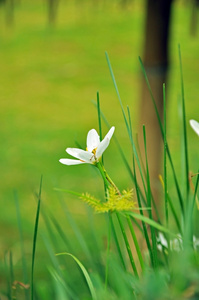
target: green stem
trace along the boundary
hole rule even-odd
[[[103,165],[99,162],[97,162],[96,166],[97,166],[101,174],[105,184],[108,189],[109,185],[109,184],[117,191],[118,195],[122,195],[121,194],[119,190],[113,181],[107,173]]]
[[[126,271],[126,268],[124,260],[122,254],[118,240],[116,233],[115,228],[112,217],[112,214],[109,214],[109,218],[113,234],[113,235],[115,242],[118,252],[119,256],[121,260],[121,262],[125,271]]]
[[[133,257],[132,253],[128,240],[123,224],[120,217],[118,213],[116,211],[116,215],[121,229],[124,240],[126,247],[127,251],[130,261],[132,268],[136,277],[138,278],[138,274],[137,270]]]
[[[110,218],[109,216],[108,225],[108,239],[107,248],[106,261],[105,276],[105,290],[107,289],[108,279],[109,263],[110,248],[111,234],[111,229]]]
[[[109,189],[109,182],[106,177],[105,170],[103,166],[100,162],[97,162],[96,165],[97,168],[99,169],[100,173],[101,174],[104,181],[105,187],[105,191],[108,187]]]
[[[127,220],[129,227],[134,243],[137,253],[140,263],[142,270],[144,270],[144,263],[141,252],[137,239],[135,233],[132,223],[132,222],[129,215],[126,215]]]

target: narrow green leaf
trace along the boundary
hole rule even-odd
[[[134,151],[135,156],[138,166],[140,174],[142,181],[142,183],[146,194],[146,188],[145,184],[142,170],[139,159],[136,149],[132,134],[125,112],[123,106],[120,96],[119,92],[114,75],[109,58],[107,52],[105,52],[106,57],[109,69],[114,85],[117,95],[119,100],[120,106],[122,110],[123,115],[127,130],[129,136],[133,151]]]
[[[59,284],[61,284],[66,292],[65,298],[68,299],[77,299],[77,296],[75,292],[71,290],[69,286],[68,286],[64,276],[63,275],[62,267],[61,269],[57,258],[55,255],[54,250],[51,244],[45,235],[42,234],[42,237],[48,253],[49,253],[49,255],[53,264],[54,269],[53,267],[52,270],[54,271],[54,275],[56,272],[57,276],[57,280],[59,277]],[[54,243],[53,244],[54,246]]]
[[[144,77],[148,87],[149,92],[151,96],[152,102],[154,106],[154,107],[157,117],[161,132],[163,140],[164,140],[164,132],[160,117],[158,111],[155,100],[154,99],[152,91],[149,83],[145,69],[142,61],[140,57],[139,56],[139,60]],[[167,143],[167,153],[171,167],[174,179],[175,184],[178,197],[178,198],[182,212],[184,218],[184,205],[183,200],[179,186],[175,170],[170,152],[168,145]]]
[[[184,89],[183,74],[182,67],[182,63],[181,54],[180,45],[178,45],[179,55],[180,70],[181,80],[181,90],[182,104],[182,108],[183,126],[183,130],[184,144],[184,148],[185,154],[184,152],[185,162],[185,169],[186,187],[186,192],[187,200],[188,202],[189,190],[189,170],[188,153],[187,137],[186,122],[186,115],[185,106]]]
[[[166,161],[167,155],[167,138],[166,125],[166,101],[165,88],[165,84],[163,84],[163,98],[164,122],[164,191],[165,209],[165,216],[167,227],[168,225],[168,203],[167,180],[167,159]]]
[[[99,131],[100,141],[102,141],[102,133],[101,118],[101,114],[100,105],[99,92],[97,92],[97,107],[98,117],[98,121]]]
[[[97,296],[95,290],[95,289],[92,282],[90,277],[86,269],[82,263],[73,255],[70,253],[65,252],[56,254],[57,256],[64,255],[71,256],[73,258],[80,268],[84,276],[87,283],[93,300],[97,300]]]
[[[38,198],[38,203],[36,215],[34,231],[33,243],[32,256],[32,260],[31,277],[31,300],[35,299],[34,298],[34,266],[35,258],[36,244],[37,240],[38,226],[39,222],[40,208],[41,197],[42,183],[42,177],[41,175],[40,186]]]
[[[112,214],[109,213],[108,216],[109,214],[109,219],[111,226],[112,231],[114,240],[115,242],[118,253],[123,267],[125,271],[127,270],[126,267],[122,253],[120,247],[116,232],[112,217]]]
[[[28,276],[27,266],[25,256],[24,242],[23,231],[21,221],[21,216],[20,212],[18,196],[15,190],[14,194],[15,204],[17,219],[19,234],[20,244],[21,250],[22,264],[23,278],[24,284],[28,284],[29,281]],[[29,291],[28,289],[24,289],[25,296],[25,300],[29,300]]]
[[[131,234],[131,235],[133,239],[134,243],[137,253],[139,259],[140,265],[143,271],[144,269],[144,262],[142,256],[142,255],[137,239],[132,223],[129,215],[126,216],[129,227]]]
[[[64,192],[77,196],[80,197],[83,195],[80,193],[78,193],[70,190],[58,188],[54,188],[55,191]]]
[[[169,230],[169,229],[158,223],[154,221],[154,220],[147,217],[143,215],[135,213],[136,212],[127,212],[124,214],[129,215],[133,217],[142,221],[158,230],[172,235],[172,234]]]
[[[108,239],[107,244],[106,257],[106,261],[105,276],[105,291],[107,288],[108,283],[109,267],[109,263],[110,253],[111,237],[111,229],[110,216],[108,219]]]
[[[140,191],[139,187],[137,183],[137,179],[135,167],[135,163],[134,156],[133,157],[133,168],[134,172],[135,184],[136,191],[138,204],[140,209],[140,213],[143,217],[142,205],[140,199]],[[143,221],[142,220],[142,225],[145,239],[146,241],[147,247],[149,251],[151,262],[153,265],[153,259],[152,250],[148,234],[145,222]]]
[[[12,300],[13,296],[12,298],[12,280],[10,275],[9,264],[9,260],[7,263],[7,257],[9,254],[10,253],[6,251],[4,254],[4,270],[7,280],[7,294],[8,300]]]
[[[59,198],[59,200],[61,204],[62,208],[71,227],[72,228],[75,235],[83,251],[87,257],[90,262],[92,263],[92,256],[89,249],[84,237],[82,234],[82,233],[72,215],[70,214],[66,204],[63,200],[64,199]],[[75,195],[79,197],[83,195],[81,194],[70,191],[61,189],[57,189],[55,190],[66,192]]]
[[[138,278],[138,274],[137,270],[133,256],[132,251],[130,247],[130,246],[123,223],[120,217],[119,213],[116,213],[117,218],[119,223],[122,234],[125,244],[126,248],[129,258],[132,268],[136,277]]]
[[[176,225],[178,229],[179,233],[183,234],[182,233],[182,229],[180,223],[179,218],[175,210],[174,206],[170,197],[167,191],[167,198],[169,205],[171,209],[171,211],[173,215],[174,219],[176,223]]]
[[[148,165],[147,150],[146,141],[146,137],[145,126],[143,126],[143,130],[144,144],[145,149],[146,165],[147,183],[147,203],[148,207],[152,207],[151,204],[151,195],[150,178]],[[157,253],[156,238],[155,231],[153,226],[150,227],[151,231],[152,246],[153,262],[153,266],[156,268],[158,264]],[[153,219],[152,212],[152,210],[149,210],[149,215],[150,219]]]

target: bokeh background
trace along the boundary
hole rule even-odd
[[[115,0],[107,1],[79,0],[59,1],[54,21],[49,21],[47,1],[18,0],[2,2],[0,6],[0,143],[0,255],[2,259],[6,250],[13,248],[16,254],[19,247],[14,193],[18,195],[24,233],[27,244],[27,255],[31,255],[31,247],[36,209],[36,198],[39,188],[40,178],[43,174],[42,207],[52,212],[59,221],[63,220],[63,227],[70,231],[65,223],[63,211],[59,203],[59,195],[53,188],[63,188],[80,192],[88,192],[97,196],[103,195],[103,185],[98,173],[88,165],[69,167],[59,164],[59,158],[68,157],[65,151],[66,147],[74,147],[78,144],[85,148],[87,131],[93,128],[98,129],[97,113],[95,105],[97,91],[99,91],[101,108],[110,124],[116,127],[115,133],[128,160],[131,160],[131,152],[122,114],[110,75],[104,52],[108,52],[124,106],[129,106],[132,115],[133,133],[137,132],[139,106],[141,93],[141,70],[138,57],[143,55],[144,31],[146,4],[145,0],[123,1]],[[188,120],[192,118],[198,120],[199,44],[199,31],[196,22],[195,35],[191,32],[192,9],[192,1],[174,1],[172,5],[169,81],[166,88],[168,128],[168,138],[174,162],[179,176],[182,172],[180,152],[181,146],[179,100],[181,92],[178,47],[180,42],[182,56],[185,91],[190,168],[193,172],[197,172],[198,152],[198,138],[189,126]],[[114,141],[110,145],[106,151],[105,158],[106,168],[120,189],[133,186]],[[86,227],[85,205],[73,196],[62,195],[75,219]],[[38,255],[44,252],[40,236],[38,242]],[[108,131],[107,126],[103,124],[103,135]],[[40,229],[44,231],[44,225],[41,218]],[[169,178],[171,192],[173,183]]]

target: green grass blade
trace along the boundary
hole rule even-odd
[[[27,266],[25,256],[24,242],[23,231],[21,221],[21,216],[20,212],[18,196],[15,190],[14,194],[15,204],[17,219],[19,234],[20,244],[21,250],[22,264],[23,278],[24,284],[28,284],[29,281],[28,276]],[[25,300],[29,300],[29,290],[25,289],[24,290],[25,296]]]
[[[179,186],[175,170],[170,152],[168,145],[167,143],[167,153],[171,167],[174,179],[175,184],[178,197],[179,201],[183,216],[184,216],[184,205],[182,195]],[[149,82],[147,76],[144,66],[140,57],[139,56],[139,60],[144,77],[148,87],[149,92],[151,96],[151,97],[154,107],[158,120],[162,136],[162,137],[164,141],[164,132],[160,117],[158,112],[157,108],[153,95]]]
[[[182,233],[182,229],[180,223],[179,218],[176,212],[171,199],[167,191],[167,200],[169,205],[175,221],[176,223],[176,225],[178,229],[179,233],[183,234]]]
[[[185,230],[184,239],[184,243],[186,247],[190,248],[191,245],[193,248],[193,240],[194,224],[193,219],[194,221],[193,213],[194,215],[194,207],[196,202],[196,198],[199,182],[199,173],[197,176],[195,188],[194,192],[194,196],[192,198],[190,194],[189,197],[187,207],[186,215]]]
[[[55,295],[54,296],[56,300],[70,300],[69,295],[68,295],[65,283],[62,277],[60,277],[58,273],[52,268],[49,269],[51,275],[53,279],[53,283],[55,291]]]
[[[10,274],[10,279],[12,285],[14,281],[14,273],[13,262],[13,258],[11,250],[9,253],[9,260]]]
[[[111,238],[111,230],[110,217],[108,220],[108,239],[107,244],[106,257],[106,261],[105,276],[105,290],[107,290],[108,281],[109,267],[110,252]]]
[[[146,137],[145,126],[143,126],[143,130],[144,144],[145,150],[146,164],[147,182],[147,206],[152,208],[151,201],[151,195],[150,178],[148,164],[147,152],[146,141]],[[156,268],[158,264],[157,253],[156,238],[155,231],[153,226],[151,226],[151,234],[152,244],[153,262],[153,266]],[[149,211],[149,218],[152,219],[153,219],[152,213],[152,209],[150,210]]]
[[[102,141],[102,133],[101,118],[101,114],[100,105],[99,92],[97,92],[97,106],[98,120],[99,131],[100,141]]]
[[[65,245],[69,251],[73,251],[73,249],[74,251],[73,246],[71,242],[70,239],[68,239],[66,235],[60,225],[54,217],[54,216],[51,215],[50,217],[53,224],[56,229],[57,232],[59,236],[63,241]]]
[[[123,115],[127,130],[130,140],[135,156],[138,166],[140,173],[140,174],[142,181],[145,192],[146,194],[146,188],[145,184],[142,170],[139,159],[136,149],[131,132],[125,112],[123,106],[120,96],[119,92],[114,75],[109,58],[107,52],[105,52],[106,57],[109,69],[112,79],[117,95],[117,96],[119,100],[120,106],[122,110]]]
[[[42,234],[42,237],[45,245],[50,257],[53,264],[54,270],[54,275],[56,272],[57,276],[58,280],[59,280],[59,284],[61,284],[65,291],[65,298],[63,299],[77,299],[77,295],[71,289],[67,284],[65,279],[64,277],[58,261],[56,256],[55,255],[53,248],[51,244],[45,235]],[[52,275],[53,275],[51,271],[50,271]]]
[[[112,231],[114,240],[115,242],[118,253],[123,267],[125,271],[127,270],[126,267],[122,253],[120,247],[116,232],[112,217],[112,214],[109,213],[108,216],[109,214],[109,219],[111,226]]]
[[[46,212],[46,209],[45,212],[43,208],[41,211],[42,217],[43,219],[48,233],[51,241],[52,241],[53,245],[57,245],[58,243],[58,238],[57,233],[56,235],[53,229],[52,224],[49,219],[49,217]]]
[[[140,190],[137,183],[137,179],[136,175],[135,164],[134,155],[133,157],[133,168],[134,172],[135,184],[137,199],[140,210],[140,213],[143,217],[142,205],[140,199]],[[145,222],[143,221],[142,220],[142,224],[144,235],[146,242],[148,250],[150,255],[151,263],[153,263],[153,259],[152,250],[148,234]]]
[[[169,229],[162,225],[161,225],[153,220],[154,219],[151,219],[143,215],[135,213],[136,212],[127,212],[124,214],[128,215],[132,216],[132,217],[142,221],[158,230],[169,234],[173,234],[169,231]]]
[[[122,234],[125,244],[126,248],[129,258],[132,268],[134,272],[134,274],[138,279],[138,274],[137,270],[133,256],[130,246],[125,230],[123,223],[120,217],[119,213],[116,213],[117,218],[119,223]]]
[[[80,193],[65,189],[58,188],[54,188],[55,191],[61,192],[65,192],[69,194],[76,195],[74,196],[80,197],[83,195]]]
[[[111,65],[108,55],[108,54],[109,53],[105,52],[106,59],[108,64],[109,69],[112,79],[117,95],[122,111],[123,115],[126,125],[127,128],[129,128],[128,122],[126,116],[123,106],[119,92],[115,78]]]
[[[151,198],[153,203],[157,218],[158,218],[158,219],[160,223],[160,219],[158,211],[156,207],[156,205],[154,201],[154,199],[152,193],[151,194]],[[131,120],[130,111],[128,105],[127,108],[129,119],[130,128],[131,136],[132,138],[132,128],[131,123],[132,125]],[[147,182],[147,173],[145,172],[145,168],[143,167],[142,169],[144,170],[143,173],[145,175],[146,179]],[[141,163],[143,166],[143,164],[141,159]],[[146,194],[146,191],[145,192]],[[147,195],[146,196],[147,198]]]
[[[184,144],[184,148],[185,154],[184,152],[185,162],[185,169],[186,187],[186,197],[188,202],[189,190],[189,186],[190,188],[189,181],[189,170],[188,153],[187,137],[186,122],[186,117],[185,104],[184,91],[183,74],[182,67],[182,63],[181,54],[180,45],[178,45],[179,55],[180,70],[181,80],[181,90],[182,104],[182,108],[183,126],[183,130]]]
[[[7,295],[6,295],[8,299],[8,300],[12,300],[13,296],[12,298],[12,280],[10,274],[9,266],[9,262],[7,262],[7,257],[9,254],[10,253],[6,251],[4,254],[4,270],[7,280]]]
[[[97,300],[97,296],[95,290],[95,289],[92,282],[90,277],[86,269],[82,263],[73,255],[70,253],[65,252],[63,253],[56,254],[57,256],[64,255],[71,256],[73,258],[80,268],[83,274],[88,286],[93,300]]]
[[[198,175],[197,176],[195,188],[194,193],[193,199],[191,207],[191,212],[193,213],[194,206],[196,201],[197,192],[199,184],[199,172],[198,170]]]
[[[167,155],[167,142],[166,121],[166,101],[165,88],[165,84],[163,84],[163,100],[164,122],[164,165],[163,163],[164,169],[164,189],[165,211],[165,216],[167,227],[168,225],[168,203],[167,180],[167,159],[166,161]]]
[[[89,249],[84,237],[77,224],[71,214],[70,214],[66,204],[63,200],[64,199],[59,198],[59,200],[61,204],[64,214],[65,213],[67,220],[71,227],[82,249],[88,260],[92,263],[92,256]],[[68,192],[75,195],[79,195],[80,194],[76,193],[66,190],[64,190],[62,191]]]
[[[132,237],[134,242],[135,248],[136,249],[140,264],[142,270],[144,270],[144,263],[141,251],[137,240],[133,226],[131,220],[130,216],[126,216],[127,218],[127,220],[131,234]]]
[[[33,243],[32,256],[32,260],[31,277],[31,300],[34,300],[34,267],[35,257],[36,247],[37,237],[39,221],[40,209],[41,196],[42,184],[42,178],[41,176],[40,185],[40,186],[38,198],[38,203],[36,215],[34,231]]]

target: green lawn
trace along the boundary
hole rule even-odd
[[[88,166],[65,167],[58,162],[59,158],[66,157],[65,149],[76,145],[76,141],[84,147],[88,130],[92,128],[98,128],[97,111],[91,100],[96,100],[96,91],[100,92],[101,107],[110,124],[116,127],[115,133],[124,149],[127,159],[131,159],[131,152],[123,118],[105,58],[105,50],[109,55],[124,105],[129,105],[132,115],[134,134],[136,130],[140,93],[140,77],[141,71],[138,59],[142,54],[144,15],[144,1],[136,1],[124,11],[112,1],[95,7],[88,1],[61,1],[55,27],[49,29],[44,1],[30,1],[20,0],[16,8],[13,28],[5,27],[3,6],[0,10],[0,118],[1,122],[0,137],[1,142],[0,155],[1,168],[0,177],[0,197],[1,201],[0,216],[0,254],[3,258],[4,251],[11,247],[18,250],[17,225],[13,191],[17,191],[19,199],[25,235],[30,246],[36,209],[35,192],[38,192],[41,174],[43,174],[43,184],[42,201],[58,220],[64,217],[58,202],[57,192],[53,191],[54,187],[64,188],[81,192],[87,191],[94,194],[100,194],[103,190],[103,183],[95,171]],[[180,43],[182,55],[187,115],[190,167],[195,172],[197,171],[198,151],[198,138],[189,127],[188,120],[192,118],[198,119],[198,90],[199,42],[198,37],[190,36],[190,7],[176,0],[173,6],[171,30],[171,63],[169,83],[167,90],[168,112],[168,131],[169,141],[175,164],[181,175],[179,122],[178,115],[178,100],[180,93],[180,72],[178,58],[178,43]],[[131,181],[126,171],[114,142],[112,142],[105,155],[106,167],[120,188],[132,187]],[[73,197],[65,196],[69,209],[81,223],[85,217],[85,206]],[[107,129],[103,124],[103,132],[106,133]]]

